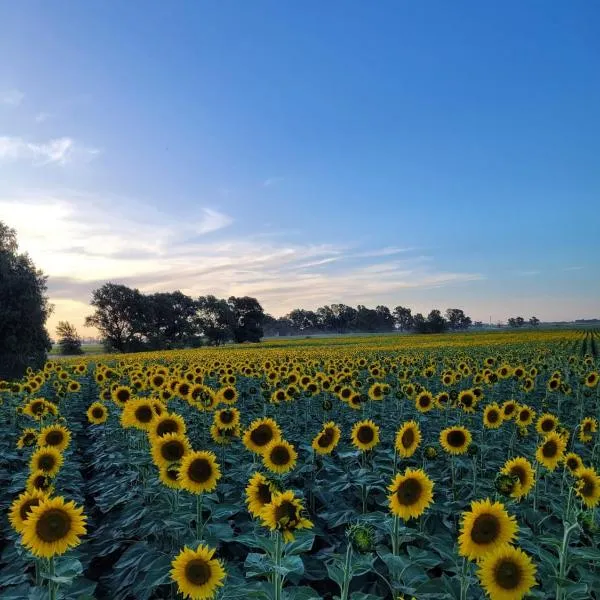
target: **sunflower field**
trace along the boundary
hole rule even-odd
[[[600,436],[599,333],[542,330],[526,332],[318,339],[204,349],[54,360],[19,381],[0,382],[0,509],[0,598],[5,600],[72,599],[146,600],[159,598],[300,600],[467,599],[517,600],[524,598],[567,600],[600,599]]]

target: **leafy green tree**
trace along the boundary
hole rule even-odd
[[[59,321],[56,331],[60,353],[64,355],[79,355],[83,353],[81,339],[74,325],[66,321]]]
[[[233,337],[236,343],[247,342],[259,342],[263,335],[263,323],[265,314],[263,309],[257,299],[249,296],[239,297],[231,297],[228,300],[228,304],[233,314],[233,326],[232,331]]]
[[[453,330],[457,330],[466,329],[472,324],[471,318],[466,315],[462,309],[450,308],[446,310],[446,318],[448,323],[448,327]]]
[[[520,328],[524,326],[525,322],[524,318],[520,316],[516,317],[510,318],[508,320],[508,325],[513,328]]]
[[[414,324],[412,313],[410,308],[403,307],[398,305],[393,312],[394,319],[396,324],[401,331],[408,331],[413,328]]]
[[[234,314],[230,306],[226,300],[217,298],[213,295],[198,297],[197,303],[196,322],[200,330],[212,345],[219,345],[224,343],[233,337],[233,328],[235,320]]]
[[[532,316],[529,320],[529,325],[533,327],[535,327],[539,326],[540,322],[540,321],[536,316]]]
[[[36,369],[42,366],[51,347],[51,342],[44,325],[51,311],[46,293],[47,289],[46,278],[35,266],[28,255],[19,253],[16,232],[0,221],[0,379],[20,378],[28,366]]]

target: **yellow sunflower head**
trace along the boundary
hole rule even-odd
[[[513,400],[508,400],[503,403],[501,407],[503,415],[504,420],[509,420],[515,417],[517,409],[517,402]]]
[[[238,409],[234,408],[227,408],[216,411],[214,415],[214,422],[219,428],[223,430],[232,429],[239,425],[240,419],[240,413]]]
[[[380,442],[379,433],[379,427],[372,420],[365,420],[355,423],[351,433],[352,444],[361,451],[367,451],[372,449]]]
[[[196,550],[185,547],[172,562],[171,577],[176,583],[180,592],[184,598],[189,598],[193,600],[207,600],[215,597],[219,588],[223,586],[226,575],[222,562],[214,557],[215,550],[203,545],[199,545]]]
[[[283,439],[271,441],[266,447],[262,455],[264,466],[274,473],[282,474],[290,471],[295,466],[297,458],[297,453],[292,445]]]
[[[114,388],[111,393],[111,397],[114,403],[123,408],[129,400],[130,401],[133,396],[133,391],[130,387],[126,386],[121,386],[119,385]]]
[[[64,451],[69,445],[71,438],[71,433],[67,428],[61,425],[52,425],[45,427],[40,431],[37,441],[37,446],[49,446],[54,448],[60,452]]]
[[[87,411],[87,415],[88,421],[92,424],[98,425],[104,423],[108,418],[108,410],[104,404],[100,402],[95,402],[90,405]]]
[[[234,404],[238,398],[238,394],[236,388],[231,385],[229,385],[220,389],[217,393],[217,397],[218,401],[227,404]]]
[[[597,507],[600,502],[600,477],[592,467],[581,467],[576,473],[577,480],[575,486],[576,493],[586,506],[587,508],[592,509]]]
[[[294,541],[294,532],[300,529],[308,529],[313,527],[313,523],[309,520],[303,517],[304,509],[301,500],[296,498],[293,491],[286,491],[282,493],[274,492],[271,502],[262,508],[260,515],[263,525],[274,531],[279,531],[282,535],[285,541]]]
[[[503,421],[503,416],[501,408],[495,403],[490,403],[485,409],[483,415],[483,423],[485,428],[492,429],[497,429],[502,425]]]
[[[27,447],[31,447],[36,445],[38,434],[36,430],[31,428],[25,428],[21,434],[17,442],[17,448],[22,449]]]
[[[341,431],[338,425],[337,425],[332,421],[325,424],[322,429],[312,441],[312,447],[315,452],[323,455],[330,454],[339,442],[341,435]]]
[[[30,469],[32,472],[40,470],[50,477],[54,477],[58,472],[63,463],[63,456],[55,447],[46,446],[35,451],[31,457],[30,462]]]
[[[40,490],[34,489],[33,490],[24,492],[12,502],[9,512],[9,521],[14,530],[18,533],[22,533],[24,530],[25,524],[30,514],[32,507],[39,505],[42,500],[46,498],[46,494]]]
[[[268,418],[264,418],[253,421],[244,434],[243,439],[244,445],[251,451],[257,454],[261,454],[272,441],[281,439],[281,431],[278,425],[273,419]]]
[[[445,451],[454,455],[458,455],[466,453],[472,440],[472,436],[469,430],[461,426],[451,426],[441,431],[439,437],[440,443]]]
[[[121,413],[120,420],[122,427],[126,428],[131,427],[145,431],[149,430],[152,422],[156,416],[152,402],[144,398],[128,400]]]
[[[512,543],[517,533],[517,525],[516,518],[508,514],[503,504],[486,499],[481,501],[472,501],[471,510],[464,512],[462,516],[461,533],[459,537],[459,553],[471,560],[477,560],[508,543]]]
[[[246,499],[246,503],[249,511],[254,518],[259,518],[264,507],[271,502],[273,494],[278,491],[274,483],[269,480],[266,476],[259,472],[255,472],[249,481],[245,489]]]
[[[535,411],[530,407],[526,405],[519,405],[516,415],[516,422],[518,426],[522,427],[526,427],[532,423],[535,417]]]
[[[536,452],[536,460],[546,468],[551,471],[554,471],[563,458],[566,446],[565,438],[554,432],[552,432],[544,437]]]
[[[507,461],[501,470],[501,474],[516,477],[517,481],[510,495],[515,499],[519,499],[528,495],[535,484],[535,472],[530,462],[525,457],[517,457]]]
[[[179,473],[179,481],[182,488],[192,493],[196,494],[213,491],[216,487],[217,483],[221,476],[221,472],[214,453],[207,451],[193,451],[186,454],[181,461],[181,467]]]
[[[86,518],[83,514],[83,509],[77,506],[72,502],[65,502],[62,497],[51,498],[45,498],[36,506],[31,507],[30,513],[25,523],[22,538],[23,544],[33,554],[38,557],[49,558],[63,554],[69,549],[79,545],[81,536],[85,535],[86,531],[85,523]]]
[[[161,437],[169,433],[176,433],[182,435],[186,434],[186,425],[184,419],[179,414],[166,412],[162,414],[154,416],[149,427],[149,434],[151,438]]]
[[[421,432],[418,423],[415,421],[408,421],[401,426],[396,435],[395,442],[395,448],[397,452],[401,457],[406,458],[411,457],[416,451],[422,439]]]
[[[36,470],[31,473],[28,478],[26,484],[26,489],[28,492],[39,491],[47,495],[51,494],[53,492],[54,488],[52,484],[52,478],[48,474],[41,470]]]
[[[556,430],[559,422],[557,417],[550,413],[545,413],[537,419],[536,428],[537,432],[541,435],[546,435]]]
[[[189,441],[183,434],[170,433],[160,437],[152,438],[152,447],[151,451],[154,464],[159,468],[174,463],[180,462],[187,453],[192,449]]]
[[[478,400],[472,390],[464,390],[459,393],[458,399],[459,405],[464,412],[470,413],[474,413],[476,405]]]
[[[477,574],[484,589],[493,600],[521,600],[536,584],[535,579],[536,569],[530,557],[521,550],[507,544],[488,554],[481,561]]]
[[[220,445],[227,445],[231,443],[234,439],[239,438],[240,434],[240,428],[238,424],[234,428],[226,429],[222,429],[218,427],[214,422],[210,429],[211,436],[214,442]]]
[[[388,498],[391,512],[396,516],[405,520],[419,517],[433,501],[433,483],[423,470],[407,468],[403,474],[398,473],[388,487],[389,493]]]
[[[171,463],[167,464],[164,464],[159,467],[159,479],[163,485],[172,489],[181,489],[179,481],[179,477],[180,463]]]
[[[586,443],[592,441],[594,435],[598,430],[598,420],[592,417],[585,417],[581,422],[579,428],[579,441]]]
[[[433,395],[429,391],[425,390],[418,394],[415,400],[415,406],[418,411],[422,413],[426,413],[432,410],[435,405],[435,401]]]
[[[572,474],[576,474],[579,469],[583,466],[583,462],[580,456],[574,452],[570,452],[565,455],[563,459],[566,469]]]

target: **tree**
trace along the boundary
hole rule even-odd
[[[59,321],[56,331],[61,354],[66,355],[78,355],[83,353],[81,339],[74,325],[66,321]]]
[[[412,327],[416,333],[428,333],[428,325],[426,320],[422,313],[418,313],[412,318],[413,324],[412,322]]]
[[[391,331],[394,329],[395,322],[393,317],[388,307],[383,305],[378,305],[375,309],[377,317],[377,330],[382,332]]]
[[[235,318],[231,307],[226,300],[217,298],[213,295],[199,297],[196,304],[197,308],[196,317],[196,321],[200,330],[208,339],[211,344],[218,345],[223,344],[233,336],[233,329]]]
[[[508,321],[508,325],[513,328],[518,328],[522,327],[525,323],[525,321],[523,317],[518,316],[518,317],[509,318]]]
[[[446,310],[446,318],[448,323],[448,327],[453,330],[467,329],[472,323],[471,318],[466,315],[462,309],[450,308]]]
[[[42,367],[52,344],[45,328],[45,324],[52,308],[48,302],[46,278],[41,271],[37,269],[27,254],[19,254],[16,232],[0,221],[0,379],[18,378],[22,376],[28,366],[36,369]]]
[[[96,311],[85,319],[85,326],[95,326],[100,332],[107,350],[115,350],[119,352],[133,351],[141,349],[144,345],[143,330],[144,312],[148,310],[144,303],[143,295],[136,289],[132,289],[124,285],[108,283],[92,292],[92,299],[90,303]]]
[[[410,308],[403,307],[398,305],[393,312],[394,319],[396,324],[401,331],[407,331],[413,328],[414,322],[412,314]]]
[[[232,296],[228,300],[228,304],[233,314],[233,337],[236,343],[247,342],[259,342],[263,335],[263,323],[265,314],[263,309],[257,299],[247,296],[237,298]]]
[[[448,326],[448,323],[439,310],[435,309],[428,314],[427,320],[427,325],[428,333],[441,333],[447,330]]]
[[[529,325],[533,327],[535,327],[539,326],[540,322],[540,321],[537,317],[533,316],[529,319]]]

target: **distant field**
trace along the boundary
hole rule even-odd
[[[85,355],[92,354],[99,354],[104,352],[104,347],[100,344],[83,344],[82,347]],[[61,356],[60,349],[58,345],[54,345],[49,354],[52,356]]]

